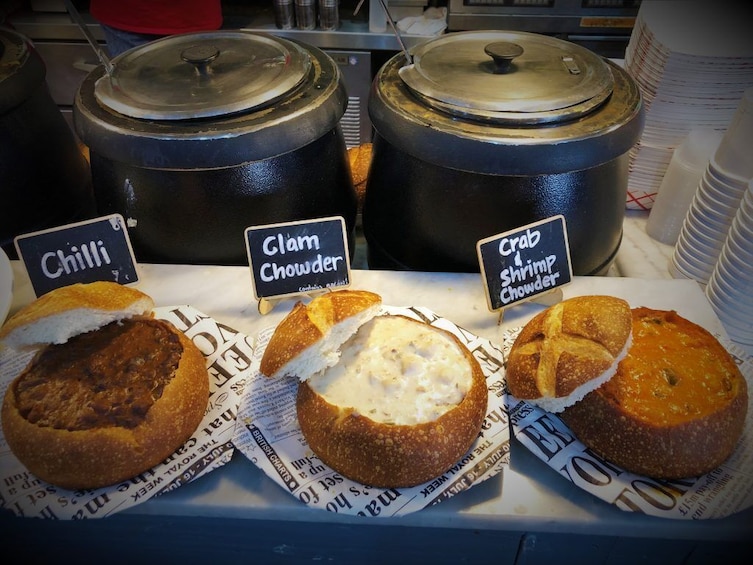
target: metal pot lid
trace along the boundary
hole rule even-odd
[[[45,80],[46,70],[44,64],[39,56],[30,46],[29,40],[24,36],[12,30],[0,28],[0,116],[28,99]]]
[[[293,42],[270,36],[239,31],[218,31],[205,33],[191,33],[166,37],[130,50],[113,59],[114,73],[100,77],[95,86],[95,96],[100,103],[118,113],[135,118],[163,120],[180,120],[223,116],[267,106],[288,94],[305,80],[311,67],[310,55],[304,48]]]
[[[28,56],[28,48],[26,42],[23,37],[14,32],[0,28],[0,81],[15,73],[16,71],[23,63]]]
[[[569,42],[535,33],[495,31],[450,33],[420,45],[412,53],[413,63],[400,68],[399,76],[409,89],[429,106],[454,115],[498,123],[532,124],[564,121],[586,114],[603,103],[611,95],[614,80],[609,67],[601,57],[587,49]]]

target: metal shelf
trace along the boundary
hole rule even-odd
[[[314,30],[283,30],[276,27],[273,20],[264,17],[250,16],[226,16],[223,29],[241,29],[268,33],[287,38],[298,40],[323,49],[363,50],[372,51],[378,50],[399,51],[401,46],[393,33],[370,33],[367,22],[342,20],[340,28],[334,31]],[[10,22],[16,30],[33,40],[66,41],[85,41],[81,32],[66,13],[44,13],[22,12],[9,18]],[[96,39],[104,41],[104,37],[100,27],[89,14],[82,14]],[[405,35],[403,39],[408,48],[429,39],[424,36]]]

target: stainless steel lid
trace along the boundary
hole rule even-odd
[[[0,28],[0,81],[14,73],[16,69],[20,67],[28,56],[29,51],[26,42],[23,37],[14,32]]]
[[[125,116],[144,119],[175,120],[215,117],[263,108],[286,96],[305,80],[311,68],[309,52],[295,43],[268,36],[237,31],[214,31],[209,33],[192,33],[167,37],[130,50],[113,59],[114,73],[100,77],[95,86],[95,96],[101,104]]]
[[[376,75],[369,99],[369,115],[378,135],[394,146],[421,160],[451,169],[488,174],[533,175],[560,173],[589,168],[625,154],[639,138],[643,128],[644,116],[641,95],[636,82],[619,66],[581,47],[558,39],[521,32],[487,31],[483,32],[455,32],[416,47],[411,71],[403,54],[396,55],[385,63]],[[486,50],[499,59],[510,59],[509,68],[496,69],[493,60]]]
[[[449,34],[420,45],[412,52],[413,64],[402,67],[398,74],[413,93],[429,106],[451,114],[495,123],[526,124],[553,123],[572,119],[591,112],[605,101],[613,91],[614,79],[609,67],[601,57],[579,45],[542,35],[522,32],[481,31]]]
[[[7,112],[26,100],[45,79],[46,71],[41,59],[31,50],[25,37],[11,30],[0,28],[0,114]]]
[[[186,169],[225,167],[275,157],[298,149],[336,129],[347,108],[348,98],[338,64],[322,50],[299,41],[246,31],[228,32],[220,31],[169,37],[114,58],[117,79],[111,83],[102,64],[94,69],[83,81],[74,100],[73,119],[77,134],[93,154],[140,167]],[[102,98],[102,84],[119,85],[133,81],[134,89],[123,89],[124,99]],[[137,64],[131,74],[127,64],[132,59]]]

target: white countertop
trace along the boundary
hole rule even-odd
[[[551,470],[513,439],[510,466],[503,473],[437,506],[400,518],[369,519],[371,523],[411,526],[577,533],[694,540],[748,540],[753,508],[723,520],[668,520],[624,512],[580,490]],[[342,516],[308,508],[280,488],[242,455],[237,452],[229,464],[186,486],[123,512],[132,515],[202,516],[299,522],[324,521],[364,524],[364,518]],[[675,310],[712,331],[724,332],[697,282],[671,279],[666,267],[672,248],[652,241],[644,232],[645,215],[630,214],[625,223],[625,237],[610,277],[575,277],[574,282],[563,288],[565,297],[599,292],[623,297],[633,304]],[[487,339],[497,340],[505,328],[520,326],[543,306],[533,304],[520,305],[505,313],[500,325],[499,315],[488,311],[483,286],[479,274],[455,274],[354,270],[351,286],[380,292],[386,305],[424,306]],[[158,306],[187,304],[252,337],[259,330],[275,324],[288,312],[294,300],[282,301],[268,316],[260,316],[253,298],[249,268],[229,267],[141,264],[139,288],[153,297]],[[15,282],[11,313],[34,297],[22,264],[13,260]]]
[[[646,232],[646,225],[648,217],[648,212],[631,210],[626,210],[626,215],[623,227],[623,238],[614,265],[616,272],[619,276],[639,278],[662,279],[672,278],[668,267],[674,248],[651,238]]]

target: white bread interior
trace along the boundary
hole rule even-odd
[[[151,297],[135,289],[112,282],[99,281],[93,283],[72,285],[54,290],[42,296],[13,315],[0,330],[0,341],[7,346],[17,349],[27,348],[41,345],[65,343],[74,336],[95,330],[110,323],[142,315],[150,315],[154,307],[154,302]]]
[[[316,374],[336,365],[341,357],[341,346],[355,334],[361,326],[379,314],[382,304],[376,304],[335,324],[324,333],[320,340],[302,351],[270,376],[274,377],[295,376],[301,381],[306,381]]]

